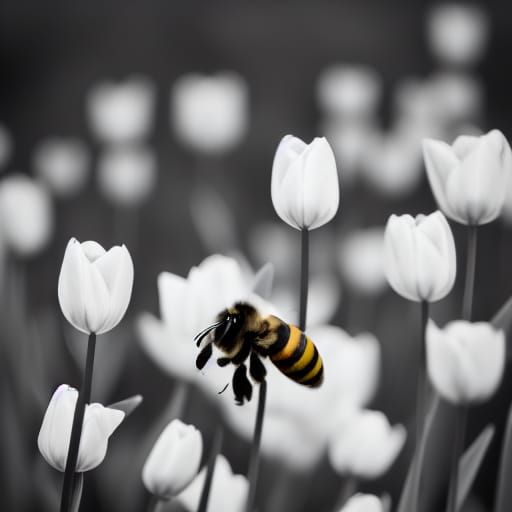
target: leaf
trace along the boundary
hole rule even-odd
[[[491,320],[491,324],[492,324],[494,328],[504,330],[508,341],[510,338],[509,334],[512,329],[512,297],[510,297],[493,317]],[[512,356],[512,350],[507,350],[509,360]]]
[[[265,299],[269,299],[272,291],[273,282],[274,278],[274,267],[271,263],[267,263],[259,270],[254,278],[252,289],[253,292],[258,295]]]
[[[110,408],[120,410],[124,412],[126,418],[140,405],[143,400],[142,395],[135,395],[120,401],[116,402],[107,406]]]
[[[73,484],[72,498],[71,502],[71,506],[70,508],[71,512],[79,512],[79,509],[82,495],[83,485],[83,480],[84,480],[82,471],[79,473],[75,473]]]
[[[510,505],[512,502],[512,487],[510,483],[512,482],[512,405],[509,412],[504,440],[499,472],[497,492],[495,503],[495,512],[508,512],[510,509]]]
[[[456,510],[460,510],[466,499],[486,453],[495,433],[495,429],[493,425],[488,425],[463,454],[459,462],[459,473],[457,489],[457,493]]]

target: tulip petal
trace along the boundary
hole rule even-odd
[[[187,280],[169,272],[161,272],[158,277],[157,283],[159,295],[160,313],[163,320],[169,325],[176,325],[182,320],[184,307],[184,297],[187,286]]]

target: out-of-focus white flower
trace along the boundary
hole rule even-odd
[[[0,225],[4,235],[5,242],[12,251],[21,256],[30,256],[42,250],[49,242],[53,232],[54,224],[53,210],[50,197],[46,189],[37,182],[22,174],[16,173],[4,178],[0,183]]]
[[[198,349],[193,341],[195,335],[214,322],[218,313],[239,301],[247,301],[256,305],[262,304],[263,300],[252,292],[252,277],[245,276],[240,266],[235,259],[219,255],[212,255],[204,260],[199,266],[192,268],[186,278],[167,272],[161,273],[158,278],[158,285],[161,321],[149,314],[144,314],[139,318],[138,327],[142,346],[155,363],[171,374],[190,381],[196,379],[208,392],[216,394],[219,389],[213,389],[211,380],[197,370],[195,365]],[[213,374],[214,369],[224,376],[224,384],[231,380],[232,368],[221,369],[212,364],[206,375]]]
[[[369,494],[363,494],[359,493],[350,498],[343,508],[339,512],[384,512],[384,508],[382,502],[377,496]]]
[[[203,444],[201,434],[193,425],[187,425],[176,418],[168,424],[159,437],[152,449],[143,467],[142,476],[145,487],[153,494],[162,499],[168,499],[177,494],[189,485],[198,472],[201,460]]]
[[[248,490],[248,482],[245,476],[233,474],[230,464],[224,456],[218,454],[215,466],[214,473],[211,485],[208,505],[206,509],[207,512],[243,512]],[[199,474],[187,488],[177,496],[177,500],[190,512],[197,511],[201,494],[206,476],[206,467]]]
[[[172,123],[177,135],[184,144],[195,150],[206,153],[221,153],[232,149],[244,136],[248,127],[248,87],[246,81],[238,74],[231,72],[225,72],[210,76],[193,73],[185,75],[180,78],[174,83],[171,93],[171,113]]]
[[[381,193],[392,198],[399,197],[409,194],[420,182],[422,176],[421,157],[421,149],[418,142],[414,140],[405,132],[395,131],[374,137],[368,141],[362,167],[363,175],[368,183]]]
[[[503,331],[494,329],[492,325],[484,322],[472,323],[465,321],[457,321],[451,322],[443,329],[439,329],[431,319],[427,326],[426,337],[427,367],[429,378],[437,392],[445,399],[455,404],[463,404],[486,401],[496,390],[501,382],[505,363],[505,335]]]
[[[429,86],[432,96],[433,106],[437,111],[438,118],[447,123],[463,120],[474,120],[482,110],[483,98],[483,92],[481,83],[475,78],[461,73],[445,72],[436,74],[429,79]]]
[[[149,148],[141,145],[123,145],[105,149],[99,160],[98,167],[98,181],[99,187],[105,197],[117,205],[130,207],[139,205],[148,198],[155,186],[157,178],[157,171],[155,155]]]
[[[6,164],[9,159],[11,155],[13,143],[12,145],[12,139],[10,133],[4,125],[0,124],[0,169]]]
[[[382,89],[381,79],[374,69],[360,65],[347,65],[339,64],[326,69],[319,77],[317,88],[317,98],[321,106],[327,113],[344,118],[353,117],[364,117],[374,114],[380,100]]]
[[[294,470],[307,470],[314,466],[325,452],[327,443],[339,411],[361,407],[368,403],[374,393],[378,379],[380,364],[380,350],[378,342],[372,335],[365,334],[352,338],[340,328],[331,326],[319,326],[308,330],[308,334],[316,345],[324,363],[324,382],[320,388],[312,389],[298,384],[285,376],[273,365],[266,360],[268,388],[266,410],[261,449],[267,456],[278,458]],[[248,439],[252,439],[257,402],[254,398],[242,408],[236,405],[233,400],[223,397],[220,402],[231,426],[242,436]]]
[[[47,462],[62,473],[65,469],[71,435],[73,418],[79,391],[66,385],[60,385],[53,395],[46,411],[40,430],[38,438],[38,446],[41,453]],[[88,471],[98,466],[104,459],[107,451],[108,439],[124,419],[125,413],[119,410],[109,408],[97,403],[86,405],[76,468],[77,472]]]
[[[469,136],[459,136],[451,146],[442,141],[427,139],[423,141],[423,149],[427,173],[434,196],[441,210],[450,218],[463,224],[472,225],[486,224],[497,218],[502,209],[512,168],[512,154],[508,142],[499,130],[493,130],[481,137]]]
[[[396,292],[409,300],[434,302],[444,298],[452,289],[456,274],[456,256],[454,239],[447,221],[439,210],[427,216],[419,215],[414,218],[410,215],[392,216],[388,219],[385,231],[385,272],[389,283]]]
[[[402,424],[391,427],[385,415],[381,412],[367,410],[361,411],[355,410],[350,413],[347,413],[335,430],[330,440],[328,452],[330,462],[335,470],[341,474],[348,474],[363,478],[373,479],[379,477],[385,473],[393,463],[405,443],[406,431]]]
[[[329,222],[337,212],[339,203],[339,185],[335,159],[331,147],[325,138],[316,138],[309,144],[294,136],[286,135],[281,141],[278,147],[274,158],[272,171],[271,190],[272,201],[275,209],[280,218],[291,226],[297,229],[315,229]]]
[[[384,268],[384,262],[382,256],[384,249],[384,227],[373,227],[359,230],[351,233],[344,237],[340,243],[339,262],[341,272],[348,284],[355,290],[364,294],[373,295],[378,293],[387,287],[387,283]]]
[[[116,326],[124,316],[131,297],[134,273],[133,263],[130,254],[125,246],[114,246],[108,252],[100,245],[92,240],[80,243],[73,237],[67,245],[59,277],[58,288],[58,296],[62,312],[68,321],[77,329],[88,334],[92,333],[101,334],[110,330]]]
[[[114,143],[131,142],[145,138],[149,133],[153,123],[155,99],[155,87],[147,77],[134,76],[122,82],[116,83],[103,82],[95,85],[90,92],[87,99],[88,115],[92,131],[102,141],[108,143]]]
[[[474,5],[464,5],[460,3],[448,3],[439,5],[432,9],[427,18],[428,41],[431,49],[435,56],[444,62],[454,65],[470,65],[479,60],[485,51],[489,32],[488,17],[481,7]]]
[[[64,197],[69,197],[74,195],[82,189],[86,182],[89,172],[90,156],[84,143],[78,139],[71,138],[67,139],[63,138],[48,138],[39,143],[35,150],[33,157],[33,163],[35,170],[39,176],[57,196]]]
[[[374,120],[356,120],[334,119],[326,123],[324,130],[326,137],[331,145],[335,155],[338,167],[343,170],[343,183],[354,181],[362,167],[369,147],[369,141],[377,139],[378,128]]]

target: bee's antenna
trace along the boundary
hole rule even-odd
[[[204,329],[194,337],[194,341],[196,342],[196,346],[200,347],[199,346],[202,340],[214,329],[223,323],[224,323],[224,321],[220,321],[211,325]]]

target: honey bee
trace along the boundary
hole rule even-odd
[[[212,343],[223,352],[224,356],[217,359],[217,364],[222,367],[231,363],[237,366],[233,376],[232,383],[235,399],[238,405],[244,404],[244,399],[250,400],[252,395],[252,386],[247,376],[245,361],[249,358],[249,373],[255,382],[260,383],[265,379],[266,370],[260,358],[267,356],[282,373],[297,383],[311,387],[319,387],[323,381],[323,363],[317,348],[308,336],[296,326],[287,323],[273,315],[263,316],[253,305],[239,301],[231,307],[220,312],[215,323],[202,331],[195,338],[198,348],[204,338],[209,337],[206,344],[197,356],[196,367],[202,370],[212,355]]]

